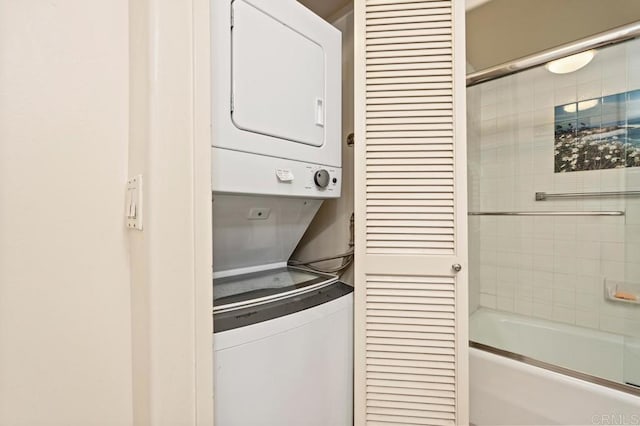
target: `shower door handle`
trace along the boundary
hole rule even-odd
[[[457,273],[461,271],[462,267],[461,265],[456,263],[452,265],[452,270]]]

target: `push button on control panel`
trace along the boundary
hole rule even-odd
[[[279,181],[282,182],[291,182],[295,179],[294,178],[292,171],[288,169],[276,169],[276,175]]]

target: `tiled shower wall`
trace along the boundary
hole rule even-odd
[[[554,106],[633,90],[640,89],[640,40],[635,40],[600,50],[589,65],[573,74],[555,75],[540,67],[471,87],[468,91],[469,210],[479,212],[574,211],[625,211],[625,216],[614,217],[540,216],[469,216],[472,311],[474,305],[629,335],[640,336],[640,306],[605,300],[603,283],[605,279],[640,285],[640,197],[606,198],[586,198],[535,202],[535,192],[588,192],[640,190],[640,167],[563,173],[554,173]]]

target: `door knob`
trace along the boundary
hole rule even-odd
[[[461,271],[462,267],[460,264],[453,264],[452,267],[453,271],[457,272]]]

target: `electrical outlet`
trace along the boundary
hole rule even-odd
[[[269,208],[251,208],[248,214],[247,219],[252,220],[265,220],[269,218],[271,209]]]

